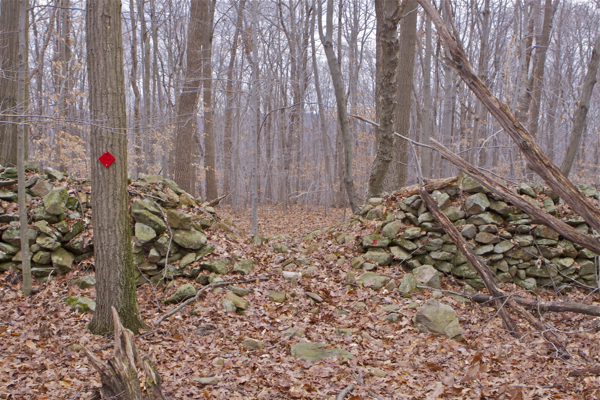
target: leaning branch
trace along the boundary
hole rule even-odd
[[[529,133],[516,118],[511,111],[508,105],[502,103],[492,94],[473,69],[463,49],[451,33],[430,0],[418,0],[435,25],[439,35],[446,47],[450,56],[446,61],[457,73],[504,129],[508,133],[525,156],[532,170],[538,174],[556,193],[594,229],[600,232],[600,211],[593,206],[578,190],[575,186],[551,161],[541,150]]]

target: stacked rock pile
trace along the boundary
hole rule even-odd
[[[203,284],[219,279],[217,275],[233,272],[247,274],[251,272],[255,263],[249,260],[239,260],[235,263],[229,258],[208,260],[206,256],[214,252],[215,247],[207,241],[205,230],[212,228],[230,231],[231,227],[218,219],[212,206],[180,189],[175,182],[157,175],[143,175],[129,186],[134,262],[137,268],[139,285],[149,281],[156,283],[179,276],[189,277]],[[30,247],[32,275],[42,282],[58,275],[68,273],[75,265],[93,256],[93,243],[91,217],[91,194],[89,181],[77,181],[54,169],[46,168],[42,175],[33,163],[28,169],[26,185],[28,212],[30,223],[28,233]],[[21,268],[20,233],[17,194],[16,168],[0,168],[0,272]]]
[[[534,221],[533,217],[508,204],[468,176],[460,176],[457,184],[432,193],[438,204],[462,234],[477,255],[491,268],[500,282],[512,282],[531,291],[544,286],[557,287],[579,283],[588,286],[597,287],[597,266],[595,254],[573,242],[566,240],[555,231]],[[373,198],[359,213],[358,217],[367,225],[376,223],[376,233],[360,237],[357,244],[362,255],[353,259],[351,264],[354,269],[373,270],[380,266],[399,264],[409,271],[428,264],[442,273],[463,279],[475,288],[483,288],[483,282],[475,270],[445,232],[439,226],[418,195],[404,196],[397,194],[382,198]],[[571,213],[554,192],[538,184],[520,184],[512,190],[531,203],[562,219],[568,224],[585,233],[591,234],[591,230],[581,217]],[[581,192],[596,201],[599,197],[598,190],[586,185],[578,185]],[[338,243],[347,241],[349,235],[341,234],[338,238]]]

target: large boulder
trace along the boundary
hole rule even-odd
[[[413,319],[413,325],[422,332],[432,333],[446,336],[451,339],[459,339],[462,335],[462,331],[455,311],[448,305],[442,303],[435,299],[431,299],[418,309]]]

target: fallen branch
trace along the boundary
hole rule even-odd
[[[574,302],[569,301],[567,302],[546,302],[529,299],[516,296],[510,296],[513,300],[521,305],[530,309],[538,310],[541,312],[571,312],[595,316],[600,317],[600,307]],[[485,303],[493,300],[493,297],[483,294],[478,294],[474,295],[464,295],[477,303]]]
[[[343,400],[345,397],[346,396],[355,389],[355,385],[351,384],[349,385],[337,395],[336,400]]]
[[[202,294],[210,288],[225,286],[235,284],[256,282],[257,281],[267,281],[269,278],[261,277],[240,281],[233,281],[213,283],[207,285],[198,291],[196,295],[183,302],[176,307],[172,310],[162,316],[155,322],[156,327],[166,319],[178,312],[184,308],[188,305],[198,300]]]
[[[492,296],[505,325],[509,331],[516,333],[517,326],[510,317],[507,311],[502,305],[502,298],[505,298],[506,303],[517,312],[517,314],[528,322],[533,327],[542,334],[544,338],[554,345],[557,351],[562,354],[567,355],[566,347],[563,342],[556,333],[547,329],[543,324],[503,291],[496,286],[494,279],[495,276],[488,266],[482,262],[468,245],[466,241],[462,236],[454,225],[442,211],[433,197],[422,187],[418,190],[428,209],[450,237],[461,252],[467,259],[475,269],[483,280],[486,287]]]
[[[579,191],[575,186],[552,162],[542,151],[530,134],[516,118],[511,111],[508,105],[500,102],[489,90],[473,69],[465,53],[440,16],[437,10],[430,0],[417,0],[436,26],[437,32],[444,43],[450,57],[446,58],[447,63],[452,67],[487,109],[497,120],[525,156],[531,169],[536,173],[577,213],[594,229],[600,233],[600,211],[589,202]]]
[[[460,170],[473,178],[482,184],[495,194],[500,196],[520,209],[540,220],[541,223],[556,231],[569,240],[577,243],[600,255],[600,242],[595,238],[585,234],[577,230],[563,221],[551,215],[530,203],[499,183],[488,174],[480,171],[475,167],[460,157],[453,153],[439,142],[432,138],[430,142],[433,148],[440,153],[442,157],[446,159],[454,165]]]
[[[594,375],[600,375],[600,366],[595,366],[589,368],[573,370],[569,374],[570,377],[577,377],[589,374]]]

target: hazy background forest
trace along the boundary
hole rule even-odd
[[[176,146],[178,115],[185,94],[196,93],[193,143],[182,144],[191,152],[192,194],[213,198],[226,193],[235,208],[250,204],[254,117],[258,127],[257,149],[259,200],[262,204],[303,204],[340,205],[346,202],[342,188],[343,146],[338,127],[337,110],[331,76],[318,31],[318,9],[312,0],[217,1],[195,0],[206,6],[199,20],[190,19],[190,1],[162,0],[122,0],[124,54],[129,135],[129,170],[134,178],[143,173],[172,177],[179,154]],[[600,5],[593,1],[545,0],[464,0],[451,2],[455,25],[472,64],[497,98],[506,101],[557,166],[563,162],[591,53],[600,29]],[[395,131],[425,143],[432,136],[469,161],[509,179],[522,180],[527,167],[517,148],[453,71],[444,62],[444,49],[417,2],[409,0],[400,24],[398,111]],[[85,41],[85,0],[29,0],[29,82],[28,87],[29,159],[79,177],[90,177],[88,88]],[[378,122],[377,98],[378,58],[375,3],[368,0],[346,0],[333,3],[333,47],[340,63],[349,114]],[[600,163],[598,91],[594,91],[581,145],[570,177],[576,182],[597,183]],[[354,156],[353,173],[358,196],[364,200],[375,151],[376,128],[362,120],[350,118]],[[384,185],[388,192],[415,182],[414,156],[397,140],[394,159]],[[447,162],[441,162],[438,155],[421,153],[426,177],[445,177],[457,173]],[[199,38],[202,43],[200,60],[192,63],[186,52]],[[544,25],[550,16],[549,35],[544,36]],[[2,0],[4,16],[7,2]]]

